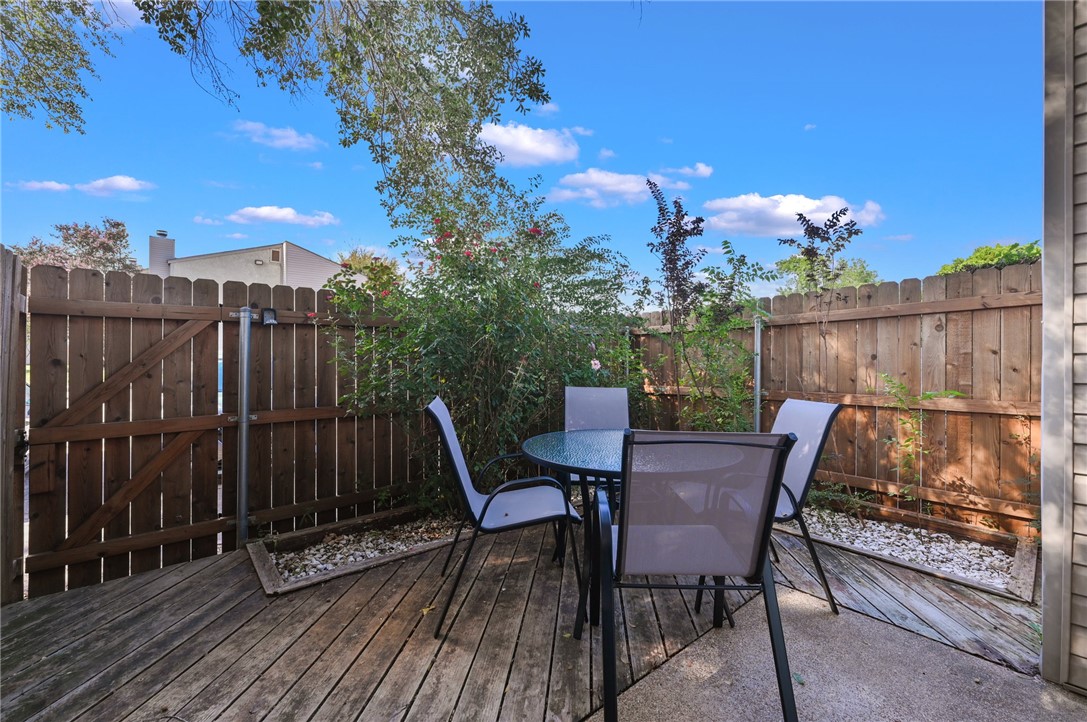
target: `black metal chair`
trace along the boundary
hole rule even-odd
[[[790,453],[783,477],[783,492],[779,497],[774,521],[778,523],[796,521],[813,562],[814,568],[824,590],[832,612],[837,615],[839,611],[802,514],[820,460],[835,419],[843,405],[794,399],[787,399],[779,409],[770,433],[793,433],[797,438],[797,442]],[[772,541],[770,551],[773,561],[778,561],[777,552]],[[696,610],[700,605],[702,596],[700,592],[696,597]]]
[[[802,514],[819,463],[835,419],[843,407],[839,404],[792,399],[787,399],[779,409],[772,428],[772,433],[792,432],[799,439],[790,454],[783,478],[783,492],[779,498],[774,521],[780,523],[795,520],[799,527],[832,611],[837,615],[839,611]],[[776,551],[771,547],[772,554],[776,555]]]
[[[440,397],[436,397],[426,408],[426,413],[436,424],[448,462],[453,471],[465,513],[443,565],[442,576],[446,573],[464,525],[470,522],[473,527],[472,535],[435,628],[435,638],[441,637],[441,630],[477,537],[481,533],[495,533],[550,522],[559,522],[555,529],[570,530],[571,547],[580,591],[581,575],[572,528],[574,522],[580,522],[580,516],[571,507],[562,484],[552,477],[539,476],[504,482],[487,495],[476,490],[454,428],[449,411]],[[507,454],[490,460],[480,473],[481,480],[494,464],[503,460],[517,458],[521,454]],[[561,547],[562,537],[556,531],[556,544]]]
[[[584,387],[566,386],[565,391],[564,418],[564,430],[569,431],[592,429],[609,429],[624,430],[630,427],[628,389],[624,387]],[[590,487],[603,484],[612,491],[620,480],[616,477],[583,477],[574,473],[562,477],[570,490],[575,482],[580,485],[583,513],[589,519]],[[596,538],[590,523],[586,523],[584,531],[587,562],[587,581],[590,585],[591,605],[594,614],[593,623],[598,623],[598,601],[599,589],[596,583],[597,578],[588,562],[594,557],[593,548]],[[614,501],[617,497],[614,493],[608,496]]]
[[[601,622],[605,721],[617,720],[614,589],[627,587],[713,590],[714,594],[714,626],[723,626],[725,590],[759,590],[763,593],[784,720],[796,720],[796,709],[784,638],[768,554],[770,535],[786,461],[796,438],[791,434],[741,434],[706,432],[638,431],[627,431],[624,442],[622,488],[618,518],[614,519],[605,492],[600,490],[592,510],[597,517],[599,560],[595,563],[601,587]],[[676,582],[675,575],[706,575],[713,583],[685,584]],[[580,639],[585,597],[582,593],[574,636]],[[653,577],[673,577],[660,582]]]

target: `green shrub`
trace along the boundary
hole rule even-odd
[[[976,248],[968,258],[957,258],[950,263],[942,266],[938,271],[938,275],[946,275],[966,271],[974,271],[986,268],[994,268],[1001,269],[1010,265],[1034,263],[1040,261],[1041,255],[1040,241],[1036,241],[1023,245],[1016,243],[1006,245],[996,244]]]
[[[392,415],[413,441],[413,465],[421,470],[426,481],[420,501],[436,510],[453,506],[448,477],[443,482],[435,464],[434,434],[422,420],[421,409],[437,394],[448,404],[469,467],[477,472],[489,458],[518,449],[519,442],[531,434],[561,428],[564,385],[628,386],[631,392],[633,418],[644,406],[641,370],[627,337],[633,318],[624,300],[631,273],[624,259],[593,237],[565,247],[566,228],[558,216],[546,216],[509,233],[464,228],[448,217],[435,217],[432,235],[412,242],[406,256],[411,270],[401,278],[388,274],[360,284],[347,269],[332,281],[333,301],[341,312],[360,322],[375,312],[393,317],[398,326],[373,329],[360,326],[353,345],[339,342],[338,357],[340,367],[354,374],[358,386],[341,400],[356,410]]]

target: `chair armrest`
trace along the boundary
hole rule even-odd
[[[493,458],[488,461],[483,468],[478,477],[479,481],[482,482],[487,472],[492,466],[498,462],[518,458],[523,458],[523,454],[520,452],[512,452],[514,453],[504,454]]]
[[[800,510],[795,495],[791,489],[783,484],[780,491],[787,496],[793,508],[793,513],[782,516],[775,515],[774,520],[776,522],[790,521],[796,517],[800,512]]]
[[[599,533],[597,566],[600,574],[601,589],[605,589],[603,582],[610,577],[614,578],[614,563],[615,557],[613,547],[613,527],[611,507],[606,490],[598,488],[596,495],[596,501],[592,512],[596,514],[596,522]]]

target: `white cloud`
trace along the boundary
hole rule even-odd
[[[570,201],[579,201],[597,208],[613,207],[623,204],[631,205],[641,203],[651,198],[646,182],[646,175],[636,174],[622,174],[593,167],[584,172],[566,175],[558,181],[558,185],[548,193],[548,199],[553,202]],[[687,182],[672,179],[657,173],[649,173],[648,177],[663,189],[678,190],[686,190],[691,187]]]
[[[714,171],[713,167],[701,162],[696,162],[693,168],[688,166],[680,168],[666,168],[663,172],[672,173],[677,173],[681,175],[703,178],[710,177]]]
[[[803,130],[806,131],[810,131],[816,129],[816,124],[808,123],[803,126]]]
[[[570,130],[573,134],[581,136],[592,136],[594,133],[593,129],[589,129],[579,126],[573,126]]]
[[[616,153],[612,150],[608,148],[601,148],[598,154],[598,160],[606,160],[615,157]]]
[[[900,234],[896,235],[884,236],[884,240],[904,242],[913,240],[914,237],[913,234]]]
[[[576,160],[579,152],[579,147],[570,130],[546,130],[515,123],[505,125],[487,124],[481,131],[480,138],[500,151],[504,157],[503,163],[514,166],[531,166],[566,162]]]
[[[314,150],[326,144],[311,134],[300,134],[291,127],[281,128],[274,128],[259,122],[239,120],[234,123],[234,129],[246,135],[251,142],[279,149],[300,150]]]
[[[238,184],[233,182],[227,182],[211,180],[207,180],[203,183],[210,187],[228,189],[239,189],[242,187]]]
[[[200,215],[196,215],[193,219],[193,223],[204,225],[210,225],[214,226],[218,225],[222,225],[222,221],[204,217]]]
[[[776,195],[764,197],[757,193],[747,193],[739,196],[715,199],[704,204],[704,208],[716,214],[707,218],[707,227],[711,229],[748,236],[769,237],[797,235],[802,231],[796,219],[796,213],[802,213],[813,222],[821,224],[834,212],[844,207],[851,208],[849,219],[856,220],[860,226],[874,226],[885,218],[879,203],[867,201],[858,209],[841,197],[830,195],[815,200],[799,194]]]
[[[247,234],[239,233],[229,233],[231,234],[226,234],[225,238],[238,239],[245,239],[249,237]]]
[[[117,192],[132,192],[155,189],[155,184],[149,182],[136,179],[130,176],[115,175],[95,180],[85,184],[76,184],[75,188],[90,195],[107,196]]]
[[[35,191],[61,192],[70,190],[71,185],[54,181],[20,181],[16,185],[20,190]]]
[[[268,206],[246,207],[238,210],[226,217],[229,221],[245,224],[264,222],[282,223],[312,227],[319,227],[329,225],[337,225],[341,222],[330,213],[323,211],[316,211],[311,215],[300,214],[294,209],[289,207]]]
[[[852,218],[857,221],[858,225],[863,227],[879,225],[886,217],[879,204],[869,200],[859,209],[851,206],[851,210]]]
[[[560,111],[559,105],[553,102],[547,102],[541,106],[536,109],[536,112],[543,114],[552,114],[556,113]]]

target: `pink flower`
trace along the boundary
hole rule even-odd
[[[446,231],[439,237],[444,240],[445,239],[452,238],[453,234],[451,231]]]
[[[343,262],[340,264],[341,268],[345,269],[350,270],[351,266],[352,265],[348,262]]]
[[[498,249],[495,247],[490,248],[491,252],[496,254],[498,253]]]
[[[473,256],[472,252],[470,250],[466,250],[464,253],[467,258],[471,259]]]
[[[528,230],[528,234],[529,233],[536,236],[542,235],[542,230],[535,226],[529,229]]]
[[[306,315],[307,318],[316,318],[317,314],[313,312],[307,312]]]
[[[601,368],[601,363],[596,359],[592,359],[590,364],[593,371],[599,371]]]
[[[390,291],[388,290],[384,290],[381,292],[381,296],[383,297],[387,297],[390,293]]]
[[[541,287],[539,282],[534,282],[533,284],[534,288],[539,288]]]
[[[436,217],[432,220],[435,225],[439,225],[441,223],[441,219],[440,217]]]

